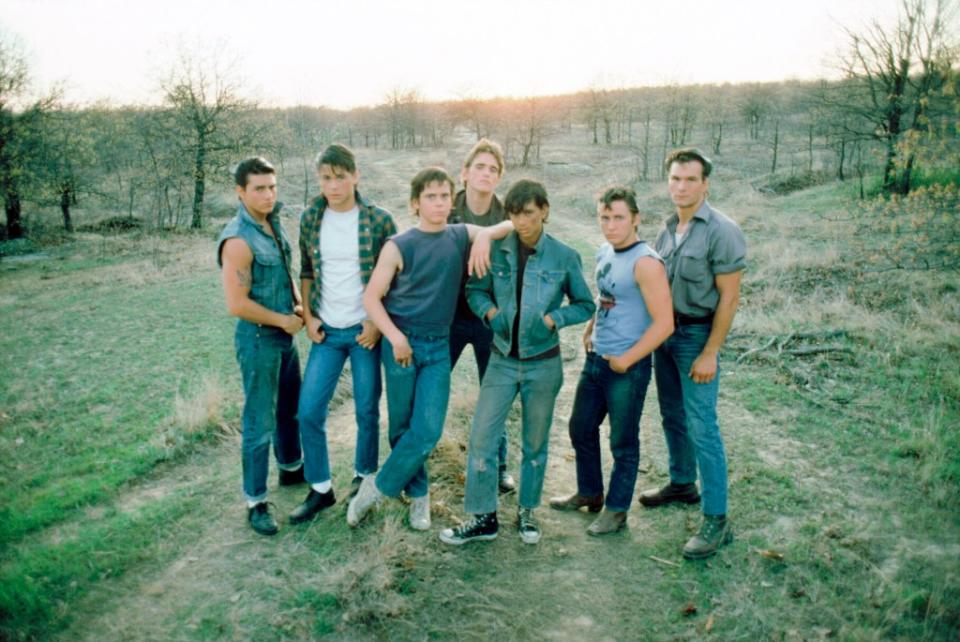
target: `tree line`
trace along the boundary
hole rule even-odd
[[[32,95],[28,65],[14,44],[0,40],[0,191],[7,219],[1,233],[10,239],[24,236],[23,205],[60,206],[65,230],[72,231],[71,208],[86,199],[108,212],[142,218],[151,228],[203,227],[208,189],[228,183],[228,166],[252,150],[269,155],[287,172],[303,174],[306,203],[312,171],[311,157],[327,143],[340,140],[354,147],[397,149],[446,146],[455,132],[500,140],[511,165],[523,167],[539,163],[542,144],[556,135],[580,135],[591,145],[620,147],[634,160],[636,181],[662,179],[661,160],[671,148],[695,143],[714,156],[728,153],[732,140],[745,141],[760,164],[752,168],[754,174],[828,175],[839,180],[859,178],[875,173],[885,194],[906,194],[926,175],[957,182],[960,161],[957,38],[951,27],[953,4],[945,0],[905,0],[894,25],[872,24],[860,31],[847,31],[847,46],[835,61],[843,74],[840,80],[628,88],[592,88],[570,95],[514,99],[465,96],[455,101],[429,102],[415,89],[395,88],[377,105],[344,111],[315,106],[265,109],[246,97],[229,65],[184,51],[158,83],[164,100],[159,106],[68,105],[61,91]]]

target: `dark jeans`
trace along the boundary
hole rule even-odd
[[[709,383],[695,383],[688,374],[693,363],[702,351],[711,330],[710,324],[679,325],[673,334],[654,353],[654,368],[664,432],[668,449],[670,479],[674,484],[695,483],[699,470],[704,515],[725,515],[727,508],[727,468],[724,445],[720,434],[716,412],[720,375],[719,364],[716,377]]]
[[[451,326],[449,339],[450,343],[450,350],[451,370],[455,367],[463,351],[468,344],[473,346],[480,383],[482,383],[490,358],[493,335],[492,330],[486,327],[480,319],[474,315],[464,316],[458,313]],[[498,462],[500,468],[505,468],[507,464],[508,441],[505,429],[498,443]]]
[[[607,509],[613,511],[627,511],[631,503],[637,476],[639,461],[639,425],[646,393],[651,378],[652,360],[649,356],[636,363],[624,373],[614,372],[605,359],[593,352],[589,352],[578,382],[569,427],[569,435],[576,454],[577,487],[579,495],[596,496],[604,491],[600,449],[600,427],[605,417],[609,417],[610,429],[610,447],[614,461],[605,502]]]
[[[278,328],[262,327],[247,323],[240,323],[235,334],[236,354],[240,365],[245,397],[242,421],[242,462],[244,495],[248,502],[258,502],[266,499],[270,443],[272,439],[278,465],[286,469],[295,469],[301,463],[301,448],[297,417],[297,409],[301,383],[300,365],[293,338]]]

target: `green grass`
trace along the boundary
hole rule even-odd
[[[120,287],[110,283],[63,290],[57,287],[31,297],[30,306],[4,315],[0,321],[0,345],[5,371],[17,374],[0,383],[0,405],[7,409],[2,444],[17,454],[0,462],[0,491],[13,498],[0,522],[0,541],[9,542],[68,515],[70,510],[106,499],[119,487],[143,474],[172,455],[158,437],[158,428],[170,419],[174,395],[193,372],[225,372],[230,365],[230,352],[219,348],[230,343],[230,323],[184,324],[179,318],[222,318],[216,285],[206,274],[176,282]]]
[[[631,511],[629,530],[599,541],[584,534],[591,516],[542,511],[545,537],[537,548],[520,544],[513,525],[516,497],[503,497],[501,537],[492,543],[453,549],[438,542],[436,532],[462,513],[462,474],[476,381],[469,357],[458,369],[445,438],[431,461],[435,528],[425,535],[405,528],[406,507],[390,501],[359,530],[344,526],[345,488],[352,474],[352,408],[332,412],[330,430],[338,504],[309,525],[288,527],[269,540],[249,533],[238,498],[236,439],[221,444],[211,424],[192,430],[173,421],[177,396],[190,398],[208,381],[221,382],[226,397],[219,419],[236,425],[240,396],[231,338],[208,238],[181,236],[77,240],[56,247],[46,264],[0,264],[0,367],[17,375],[0,382],[0,564],[0,638],[239,639],[729,639],[948,640],[960,633],[960,436],[960,379],[956,367],[960,288],[954,274],[857,275],[844,267],[844,255],[813,261],[808,256],[849,233],[880,233],[842,227],[857,186],[850,181],[819,186],[776,199],[728,187],[724,199],[744,203],[745,228],[753,252],[737,334],[725,354],[720,412],[730,465],[730,512],[736,539],[715,558],[686,564],[678,552],[699,522],[695,506]],[[555,200],[551,232],[579,250],[589,271],[599,233],[581,213],[588,189]],[[579,359],[567,364],[567,387],[558,402],[545,495],[568,491],[574,480],[565,427]],[[796,357],[770,348],[736,364],[737,355],[778,335],[844,329],[833,342],[850,351]],[[643,425],[644,467],[637,489],[652,487],[666,480],[666,458],[651,386]],[[298,487],[272,494],[281,518],[303,498]],[[520,413],[511,412],[507,431],[516,437]],[[761,298],[776,288],[782,297]]]

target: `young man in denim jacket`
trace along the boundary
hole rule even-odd
[[[279,219],[281,204],[277,202],[277,185],[274,167],[263,158],[253,157],[239,163],[234,174],[240,204],[236,217],[227,224],[219,236],[217,260],[222,267],[222,280],[228,311],[238,318],[235,334],[235,345],[242,376],[245,398],[242,422],[242,457],[243,491],[248,505],[248,522],[260,534],[273,535],[279,530],[266,502],[270,444],[272,438],[282,486],[304,482],[299,431],[296,416],[301,380],[299,361],[292,337],[303,328],[301,300],[290,273],[291,247]]]
[[[583,277],[580,254],[544,232],[543,226],[550,214],[546,189],[536,181],[520,180],[508,191],[504,206],[516,229],[491,249],[491,268],[485,277],[469,281],[467,297],[471,308],[494,332],[493,352],[480,392],[469,441],[465,500],[465,510],[474,517],[458,528],[441,531],[440,540],[456,546],[474,540],[490,540],[497,536],[498,443],[509,411],[518,392],[522,403],[522,456],[519,499],[518,530],[523,543],[536,544],[542,535],[533,511],[540,503],[548,452],[548,441],[555,400],[563,381],[558,329],[587,321],[595,310],[592,294]]]

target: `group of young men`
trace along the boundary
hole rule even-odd
[[[551,208],[545,186],[526,178],[513,184],[502,201],[494,193],[505,171],[501,147],[484,138],[469,151],[461,171],[462,191],[442,168],[426,167],[411,180],[410,205],[418,225],[398,234],[392,215],[363,198],[358,189],[360,174],[352,151],[340,144],[329,145],[316,159],[321,193],[300,216],[300,285],[292,276],[290,244],[279,221],[275,169],[261,157],[243,160],[234,171],[239,211],[219,236],[218,253],[228,311],[239,318],[234,339],[245,392],[242,446],[243,488],[252,529],[272,536],[279,529],[266,501],[269,451],[272,439],[281,485],[309,483],[306,499],[288,516],[291,525],[307,521],[335,503],[326,433],[327,411],[346,361],[350,359],[357,432],[347,523],[356,528],[386,497],[407,497],[410,527],[427,531],[431,525],[429,481],[425,463],[443,433],[452,370],[467,343],[473,346],[481,386],[468,441],[464,523],[441,531],[440,540],[453,546],[498,537],[498,494],[518,490],[507,466],[506,418],[518,394],[522,413],[517,529],[522,542],[536,544],[542,535],[538,519],[555,401],[563,382],[559,329],[587,322],[583,340],[587,353],[574,398],[568,433],[576,453],[577,489],[548,501],[552,509],[601,513],[587,530],[592,536],[615,532],[625,525],[639,466],[639,423],[647,387],[654,372],[669,455],[670,483],[639,496],[643,507],[702,501],[695,482],[700,478],[704,516],[699,532],[684,545],[685,558],[707,558],[728,541],[726,457],[716,417],[718,356],[736,310],[746,247],[738,226],[706,202],[711,162],[696,149],[679,150],[666,159],[670,195],[677,209],[652,247],[638,238],[639,211],[632,188],[609,187],[597,199],[597,218],[606,242],[597,252],[596,301],[583,275],[579,253],[544,231]],[[381,367],[386,383],[390,453],[379,463]],[[600,451],[600,425],[608,417],[613,465],[605,494]],[[312,345],[302,381],[293,338],[304,326]]]

